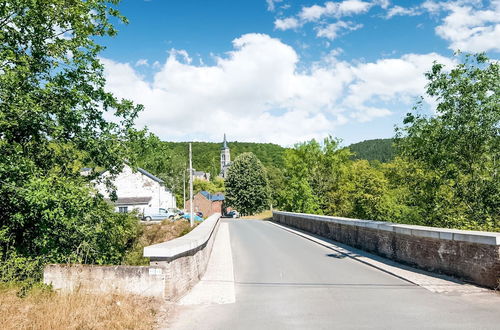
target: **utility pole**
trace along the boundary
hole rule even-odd
[[[183,210],[186,211],[185,205],[186,197],[186,172],[187,170],[186,165],[185,163],[183,170]]]
[[[192,159],[192,146],[190,142],[189,145],[189,165],[190,185],[190,226],[193,227],[194,225],[193,202],[194,202],[193,197],[193,178]]]

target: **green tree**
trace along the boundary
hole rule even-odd
[[[352,155],[350,151],[346,148],[340,148],[340,141],[328,136],[321,144],[314,140],[304,143],[298,144],[292,149],[287,150],[285,154],[284,164],[284,174],[285,180],[280,207],[288,211],[322,214],[328,210],[333,202],[328,194],[332,190],[336,189],[341,174]]]
[[[193,184],[193,193],[196,194],[201,191],[207,191],[210,193],[217,193],[222,192],[222,194],[225,190],[224,180],[221,178],[217,177],[210,181],[199,179],[194,179]]]
[[[263,211],[269,207],[269,185],[265,168],[257,157],[252,153],[243,153],[234,160],[229,169],[227,177],[225,181],[226,191],[225,201],[227,206],[235,208],[243,215],[249,215]]]
[[[114,7],[119,1],[77,1],[49,0],[45,1],[7,0],[0,5],[0,231],[0,254],[3,260],[26,260],[25,266],[31,261],[56,262],[75,260],[102,263],[117,263],[133,230],[131,218],[114,214],[101,196],[92,191],[90,180],[98,178],[98,170],[107,170],[114,175],[121,170],[126,153],[124,142],[128,139],[134,120],[141,108],[126,100],[118,100],[104,89],[105,81],[98,55],[103,48],[94,41],[99,37],[112,36],[117,33],[108,19],[115,18],[127,22]],[[87,177],[82,177],[79,172],[82,166],[89,166],[97,170]],[[115,117],[114,121],[105,120],[106,113]]]
[[[436,116],[429,117],[418,113],[421,105],[417,105],[412,113],[407,114],[403,127],[399,129],[397,144],[401,156],[404,160],[414,163],[424,174],[421,181],[410,181],[411,202],[415,203],[419,200],[419,207],[422,211],[422,217],[428,219],[428,224],[436,226],[471,228],[480,228],[488,230],[500,230],[500,158],[500,65],[482,54],[474,55],[465,55],[464,61],[449,71],[440,64],[434,64],[431,71],[426,74],[428,80],[427,93],[438,101]]]

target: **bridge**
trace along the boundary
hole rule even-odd
[[[144,255],[151,257],[151,267],[128,267],[115,276],[116,269],[93,267],[86,277],[99,277],[99,291],[106,287],[106,280],[114,284],[114,289],[164,298],[173,311],[163,327],[174,329],[353,329],[365,328],[392,329],[408,328],[413,329],[432,328],[455,329],[498,329],[500,322],[500,294],[490,289],[500,278],[500,233],[458,231],[357,220],[275,212],[273,221],[220,219],[218,215],[208,219],[189,234],[178,239],[145,248]],[[75,285],[74,278],[68,275],[67,270],[53,270],[45,273],[45,281],[59,288]],[[429,267],[442,274],[428,271]],[[419,265],[418,269],[409,265]]]

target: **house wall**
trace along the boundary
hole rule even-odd
[[[221,213],[222,201],[213,201],[213,202],[209,200],[204,196],[200,193],[198,193],[192,198],[194,199],[193,208],[193,212],[202,212],[204,217],[210,216],[216,213]],[[189,212],[190,210],[190,200],[187,200],[185,204],[186,206],[186,211]]]
[[[124,197],[147,197],[151,196],[152,198],[148,205],[138,205],[137,207],[141,210],[146,207],[156,208],[154,209],[163,208],[176,207],[175,196],[158,182],[146,176],[139,172],[133,172],[129,166],[125,166],[122,172],[113,181],[117,190],[117,196],[121,198]],[[105,198],[109,198],[109,195],[104,186],[105,185],[101,184],[96,186],[99,192],[105,196]]]

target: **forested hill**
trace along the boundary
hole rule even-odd
[[[270,166],[281,167],[283,164],[283,155],[285,148],[275,144],[267,143],[229,142],[228,143],[231,155],[231,160],[233,160],[240,154],[244,152],[253,152],[266,167]],[[193,167],[197,170],[209,172],[213,175],[217,175],[220,171],[220,151],[221,143],[201,142],[192,142],[193,162]],[[188,161],[188,142],[163,142],[168,149],[172,150],[174,155],[178,155]]]
[[[374,139],[372,140],[366,140],[358,143],[352,144],[349,147],[351,151],[355,153],[354,158],[357,159],[365,159],[370,161],[377,160],[381,162],[387,162],[391,161],[394,157],[393,139]]]

